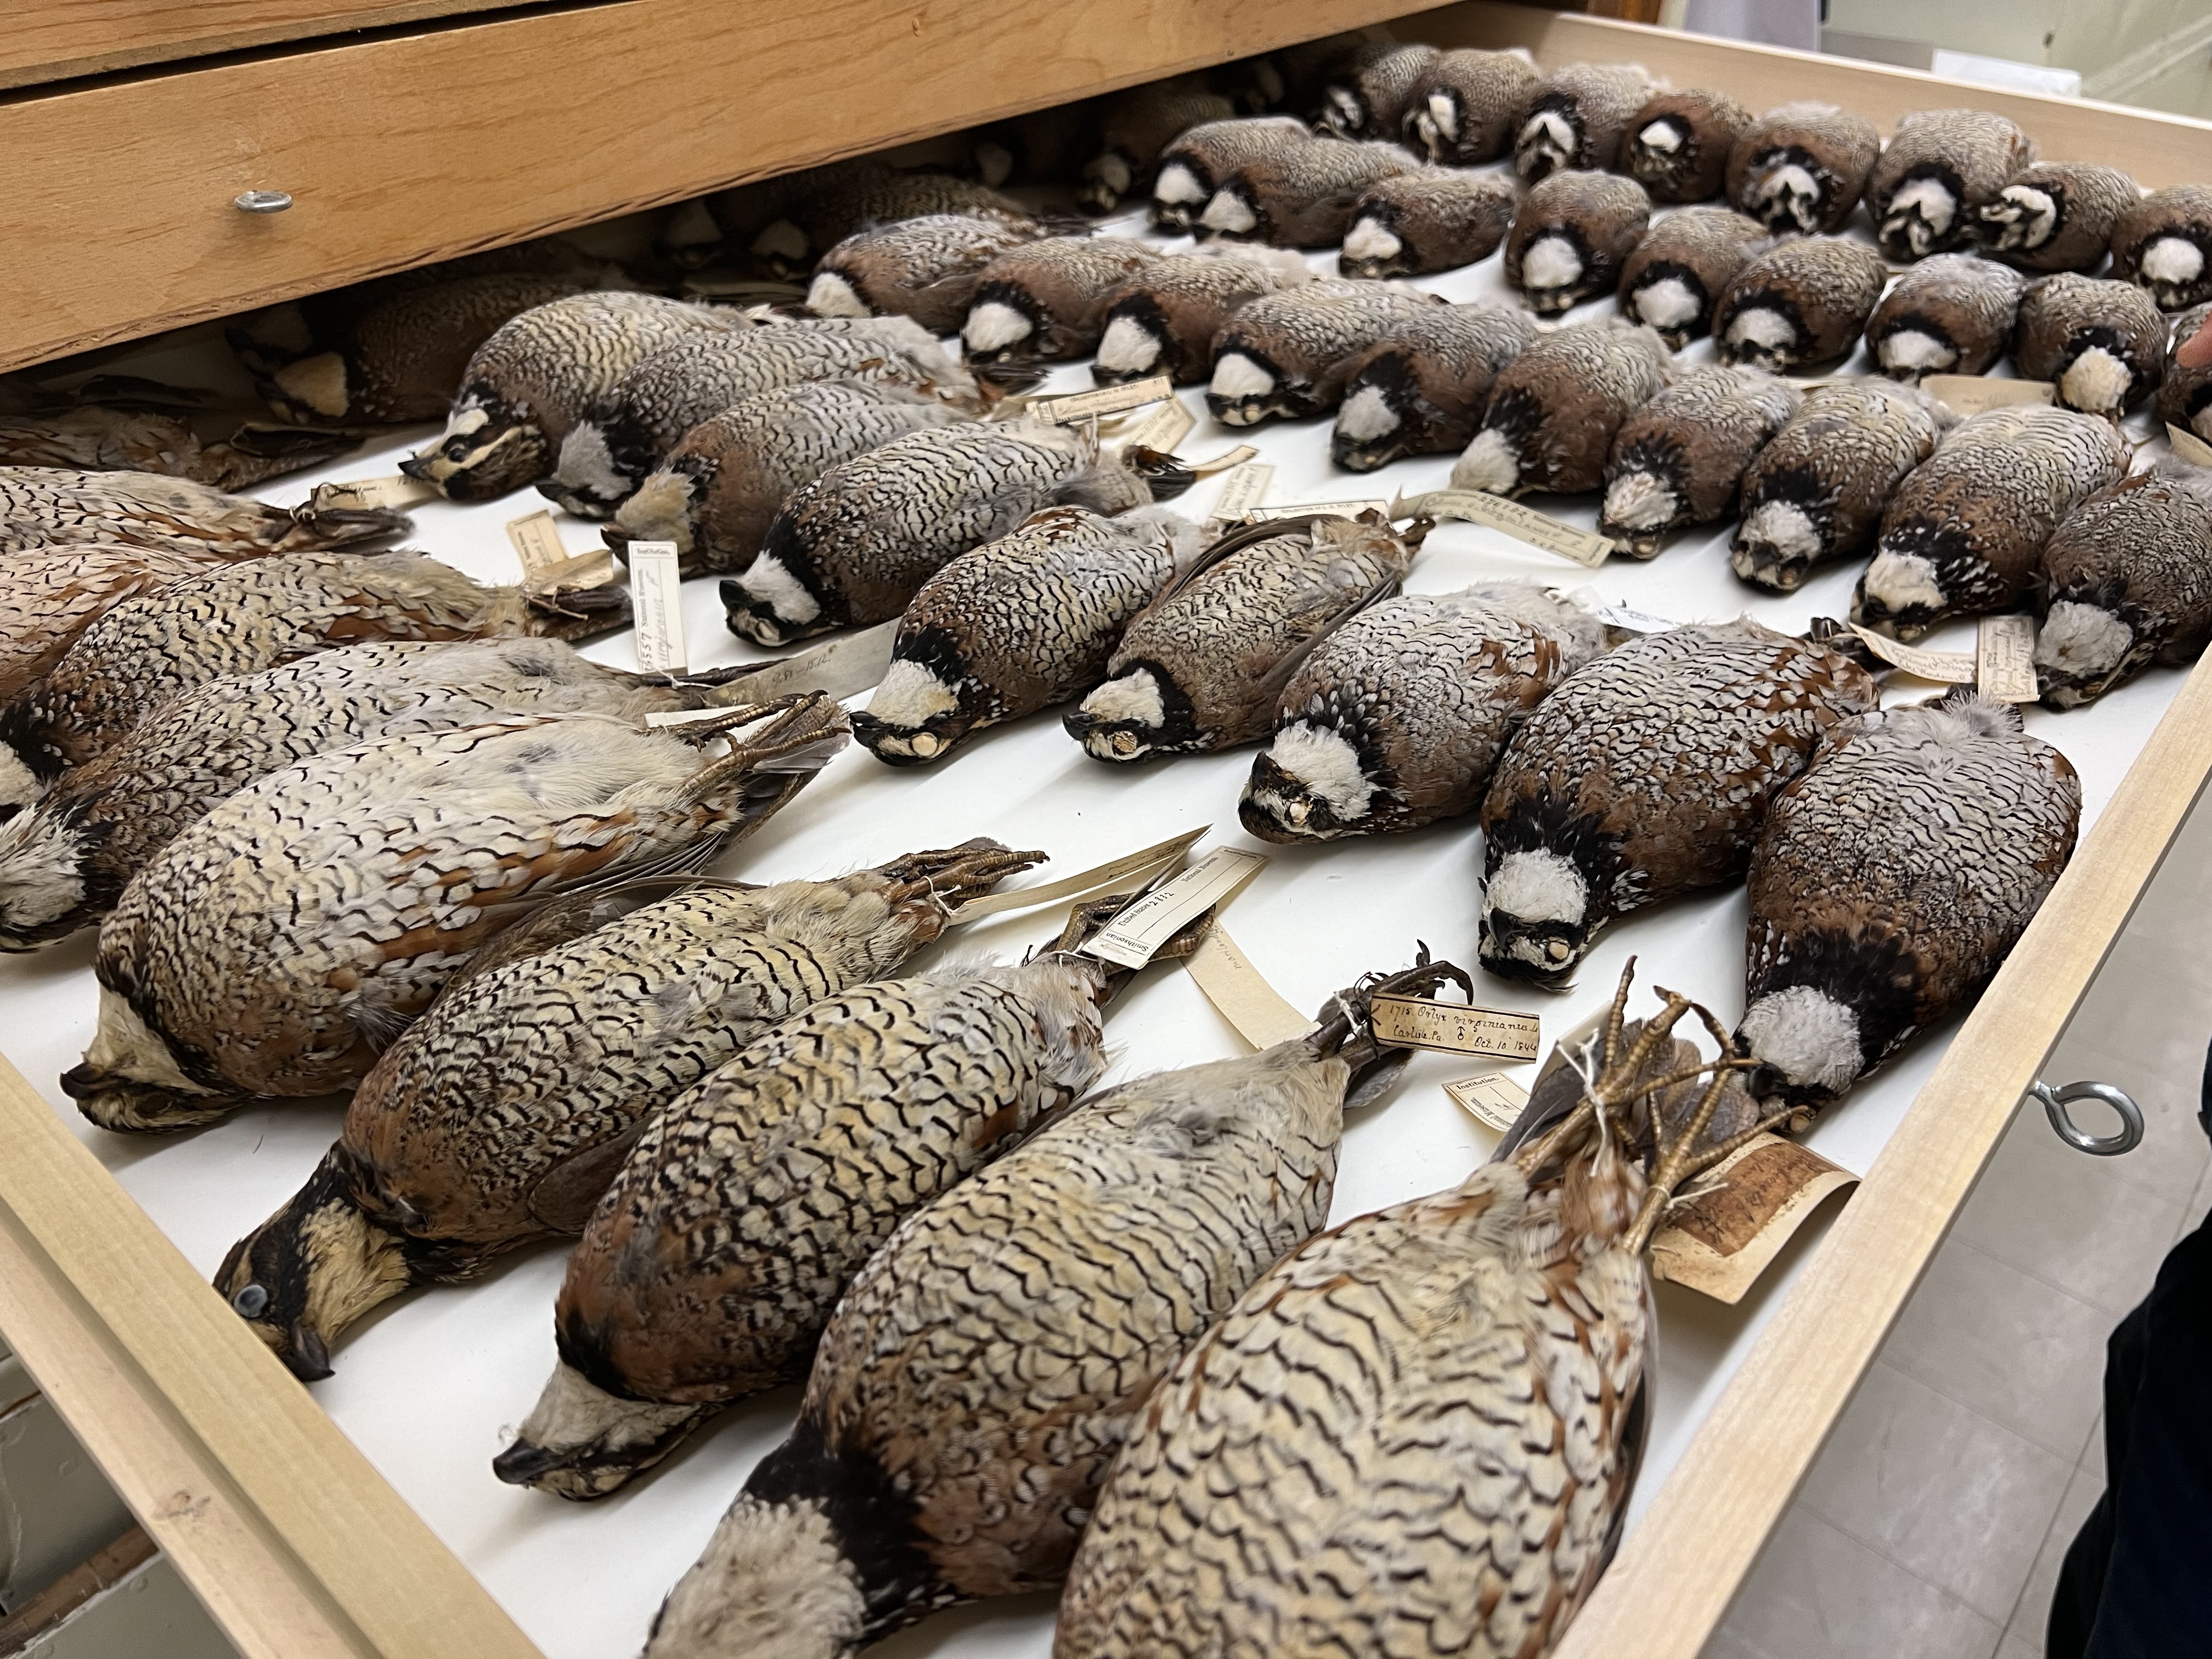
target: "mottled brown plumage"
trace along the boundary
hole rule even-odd
[[[1767,233],[1753,221],[1728,208],[1695,205],[1668,216],[1654,224],[1623,262],[1620,288],[1622,315],[1652,327],[1669,347],[1677,350],[1710,332],[1717,300],[1743,267],[1765,245]]]
[[[2212,441],[2212,363],[2187,368],[2179,362],[2177,356],[2179,347],[2193,337],[2212,318],[2212,302],[2192,308],[2174,319],[2155,406],[2157,419],[2163,424],[2177,427],[2208,441]]]
[[[1866,343],[1882,374],[1916,385],[1926,374],[1983,374],[2008,349],[2025,280],[2010,267],[1966,254],[1937,254],[1912,266],[1892,287],[1870,313],[1865,332]]]
[[[78,542],[10,551],[0,567],[0,702],[12,701],[45,674],[86,629],[118,603],[155,592],[173,581],[221,568],[230,561],[216,551],[157,550],[125,545]]]
[[[1212,242],[1187,253],[1159,257],[1119,286],[1109,297],[1091,376],[1097,384],[1109,385],[1166,374],[1179,385],[1203,381],[1211,374],[1213,341],[1236,313],[1254,300],[1310,283],[1314,273],[1296,252]]]
[[[1748,109],[1727,94],[1709,89],[1695,88],[1677,92],[1661,92],[1649,100],[1630,120],[1620,160],[1621,169],[1643,185],[1654,203],[1674,204],[1707,201],[1721,194],[1732,146],[1754,119]]]
[[[2163,311],[2177,312],[2212,300],[2212,185],[2191,183],[2166,186],[2124,207],[2113,225],[2111,241],[2112,278],[2142,285]]]
[[[1739,137],[1728,160],[1725,185],[1727,200],[1747,215],[1777,233],[1834,233],[1847,222],[1881,150],[1881,134],[1871,121],[1829,104],[1798,101],[1766,112]]]
[[[1514,140],[1514,168],[1524,180],[1534,184],[1556,170],[1601,171],[1615,166],[1632,119],[1656,88],[1648,74],[1638,65],[1571,64],[1545,74],[1527,89]]]
[[[2041,272],[2065,270],[2090,273],[2102,262],[2120,216],[2141,199],[2134,179],[2116,168],[2077,162],[2039,162],[2014,173],[1992,200],[1978,209],[1976,234],[1986,252],[2023,270]]]
[[[1159,257],[1147,244],[1109,237],[1056,237],[1026,243],[1000,254],[980,274],[971,304],[961,327],[963,349],[970,362],[1038,360],[1060,361],[1090,355],[1099,344],[1109,295]]]
[[[1396,325],[1351,363],[1332,436],[1331,454],[1337,466],[1369,472],[1403,455],[1451,453],[1470,442],[1486,409],[1497,375],[1539,337],[1534,320],[1517,309],[1469,304],[1423,308]]]
[[[2065,518],[2043,549],[2034,596],[2041,618],[2034,656],[2042,701],[2051,708],[2073,708],[2096,699],[2153,665],[2186,666],[2197,659],[2212,637],[2212,471],[2169,459],[2155,470],[2118,483],[2086,499]]]
[[[1394,283],[1325,278],[1254,300],[1233,316],[1217,337],[1206,402],[1216,419],[1230,426],[1251,426],[1275,417],[1297,417],[1326,411],[1338,404],[1354,361],[1396,327],[1446,303],[1440,297]]]
[[[1903,117],[1866,181],[1864,194],[1883,252],[1892,258],[1907,262],[1972,243],[1981,210],[1996,200],[2007,181],[2037,159],[2034,141],[2009,118],[1983,110],[1960,108],[1913,112]]]
[[[1505,246],[1504,276],[1540,314],[1559,314],[1586,298],[1612,292],[1620,283],[1624,262],[1650,226],[1650,203],[1642,186],[1631,179],[1607,173],[1564,170],[1550,173],[1531,189],[1518,208]]]
[[[2167,351],[2168,326],[2149,293],[2129,282],[2092,278],[2063,271],[2029,283],[2021,301],[2012,346],[2016,369],[2023,378],[2051,381],[2063,406],[2116,419],[2158,388]]]
[[[1873,247],[1842,237],[1792,238],[1752,258],[1739,272],[1717,302],[1712,329],[1722,360],[1780,371],[1832,363],[1852,352],[1889,278],[1882,258]]]
[[[0,466],[53,468],[85,471],[125,471],[185,479],[225,491],[244,490],[266,480],[327,463],[358,446],[358,434],[239,419],[216,408],[200,408],[202,395],[134,381],[94,380],[70,393],[27,400],[19,412],[0,414]]]
[[[1606,472],[1606,492],[1596,527],[1632,557],[1652,558],[1667,536],[1682,528],[1711,524],[1733,514],[1746,468],[1797,410],[1802,395],[1789,384],[1754,369],[1707,366],[1686,371],[1624,421],[1613,441]]]
[[[1221,185],[1249,162],[1282,156],[1316,141],[1304,124],[1291,116],[1257,116],[1204,123],[1177,137],[1162,154],[1152,191],[1149,219],[1155,228],[1173,235],[1189,232]]]
[[[1542,336],[1498,375],[1481,428],[1456,463],[1450,478],[1454,488],[1515,495],[1535,490],[1570,493],[1599,487],[1611,443],[1623,420],[1658,391],[1668,371],[1668,350],[1651,330],[1609,320],[1574,325]]]
[[[1192,228],[1200,234],[1288,248],[1319,248],[1340,244],[1351,225],[1353,209],[1363,192],[1380,179],[1418,167],[1422,164],[1396,143],[1316,138],[1308,143],[1280,149],[1242,164],[1223,179]]]
[[[859,231],[830,248],[817,265],[807,292],[806,308],[817,316],[862,316],[890,313],[911,318],[934,337],[956,333],[969,308],[983,269],[1000,253],[1044,234],[1042,227],[1032,222],[968,215],[931,215]]]
[[[1441,53],[1432,45],[1378,43],[1323,87],[1319,115],[1322,129],[1343,138],[1397,140],[1409,100]]]
[[[1098,150],[1085,162],[1077,198],[1084,207],[1097,213],[1112,212],[1128,198],[1147,193],[1156,180],[1161,154],[1181,136],[1197,126],[1233,118],[1237,112],[1231,99],[1207,88],[1199,77],[1185,76],[1146,83],[1108,98],[1099,112]]]
[[[1356,202],[1339,258],[1339,270],[1343,276],[1371,278],[1436,272],[1479,262],[1498,248],[1513,222],[1519,193],[1511,177],[1495,172],[1430,167],[1390,176],[1368,187]]]
[[[1401,126],[1405,143],[1433,162],[1459,167],[1496,161],[1511,149],[1528,93],[1540,74],[1523,52],[1462,48],[1442,52],[1427,65],[1408,96]]]
[[[1021,204],[979,181],[931,171],[903,172],[874,158],[862,158],[817,170],[801,189],[778,192],[772,204],[777,214],[752,234],[745,249],[753,265],[763,275],[781,281],[802,279],[824,252],[865,228],[933,215],[957,213],[1025,222],[1031,216]],[[717,216],[722,214],[721,198],[716,198]]]
[[[406,516],[391,508],[284,508],[176,478],[149,473],[23,467],[0,469],[0,554],[67,544],[97,544],[188,555],[211,553],[233,559],[377,544],[397,538],[410,526]]]

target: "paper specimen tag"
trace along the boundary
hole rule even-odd
[[[1355,520],[1369,510],[1388,516],[1391,503],[1377,499],[1301,504],[1293,506],[1254,508],[1244,514],[1243,520],[1247,524],[1279,520],[1299,516],[1324,515]]]
[[[2165,428],[2173,455],[2190,465],[2199,466],[2212,466],[2212,447],[2189,431],[2168,422]]]
[[[1134,876],[1146,882],[1181,860],[1189,847],[1208,832],[1212,825],[1204,825],[1104,864],[1040,886],[998,891],[975,898],[954,910],[948,920],[956,925],[1006,911],[1024,908],[1092,891]]]
[[[1124,454],[1140,447],[1169,454],[1195,426],[1195,416],[1178,399],[1170,399],[1122,436]]]
[[[1599,605],[1594,613],[1609,625],[1625,631],[1644,635],[1650,635],[1670,631],[1683,625],[1678,622],[1620,605]]]
[[[1971,653],[1927,650],[1908,646],[1854,623],[1850,628],[1881,659],[1919,678],[1941,683],[1971,684],[1977,680],[1976,657]]]
[[[586,588],[604,586],[614,580],[615,570],[612,551],[603,547],[585,552],[544,568],[528,579],[526,585],[536,591],[548,591],[558,588]]]
[[[681,609],[681,583],[677,548],[673,543],[641,541],[630,543],[625,554],[629,570],[634,627],[634,646],[641,672],[680,672],[686,667],[688,657]]]
[[[1217,924],[1185,964],[1185,970],[1218,1012],[1256,1049],[1304,1036],[1315,1028],[1315,1023],[1279,994],[1223,928]]]
[[[1739,1301],[1813,1211],[1830,1193],[1857,1182],[1859,1177],[1802,1145],[1771,1134],[1760,1134],[1698,1179],[1686,1200],[1676,1204],[1651,1244],[1653,1274],[1730,1304]]]
[[[2024,614],[1984,617],[1978,623],[1976,685],[1981,695],[1999,702],[2031,702],[2039,700],[2038,678],[2033,661],[2036,636],[2035,619]]]
[[[1190,469],[1195,477],[1209,477],[1243,465],[1256,456],[1259,451],[1250,446],[1243,444],[1208,460],[1194,465]]]
[[[898,625],[895,619],[854,635],[844,636],[787,659],[771,662],[734,683],[732,690],[760,702],[814,690],[841,699],[878,684],[889,665]],[[664,728],[715,718],[727,709],[655,711],[644,716],[647,726]]]
[[[1529,1093],[1522,1085],[1498,1073],[1486,1073],[1444,1084],[1448,1097],[1478,1120],[1502,1133],[1510,1128],[1527,1103]]]
[[[1138,381],[1103,387],[1091,392],[1039,399],[1030,404],[1028,412],[1039,420],[1055,424],[1070,424],[1095,417],[1115,414],[1173,397],[1173,385],[1169,376],[1161,375]]]
[[[1453,519],[1481,525],[1589,568],[1602,565],[1613,550],[1612,542],[1591,531],[1582,530],[1503,497],[1484,492],[1443,489],[1394,503],[1389,516],[1396,519],[1414,516]]]
[[[534,583],[543,572],[566,562],[572,557],[562,542],[557,527],[550,511],[541,510],[506,522],[506,532],[520,564],[526,583]]]
[[[1379,994],[1371,1000],[1372,1026],[1378,1039],[1413,1047],[1521,1061],[1536,1060],[1540,1051],[1540,1023],[1538,1017],[1407,996]]]
[[[1249,513],[1261,505],[1272,485],[1275,469],[1272,465],[1249,461],[1225,475],[1210,515],[1212,523],[1231,525],[1240,522]]]
[[[2053,404],[2057,400],[2053,384],[2038,380],[1933,374],[1923,378],[1920,384],[1929,393],[1963,416],[1996,408],[2018,404]]]
[[[1128,968],[1140,968],[1185,925],[1207,909],[1226,901],[1263,869],[1269,860],[1262,855],[1231,848],[1218,848],[1162,886],[1133,902],[1080,949],[1081,952]]]
[[[391,475],[359,480],[323,483],[312,490],[308,506],[314,510],[380,508],[404,507],[436,497],[440,493],[433,484],[403,475]]]

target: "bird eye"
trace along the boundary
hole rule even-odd
[[[270,1293],[265,1287],[257,1283],[250,1283],[236,1292],[231,1302],[234,1310],[242,1316],[250,1319],[258,1316],[266,1308],[270,1301]]]

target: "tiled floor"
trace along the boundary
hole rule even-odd
[[[2212,1001],[2212,806],[2196,812],[2043,1074],[2051,1082],[2101,1079],[2124,1087],[2145,1109],[2146,1140],[2125,1158],[2094,1159],[2063,1146],[2033,1106],[2018,1117],[1706,1654],[1721,1659],[2039,1659],[2052,1586],[2067,1544],[2102,1490],[2101,1381],[2105,1336],[2147,1289],[2166,1250],[2212,1206],[2212,1158],[2196,1116]]]

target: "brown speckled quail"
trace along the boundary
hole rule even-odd
[[[1353,209],[1362,192],[1381,179],[1423,165],[1397,143],[1318,138],[1249,161],[1230,173],[1221,183],[1192,227],[1199,234],[1289,248],[1320,248],[1340,244],[1351,225]]]
[[[1870,551],[1886,507],[1904,478],[1934,452],[1940,433],[1952,422],[1948,411],[1923,392],[1882,380],[1860,379],[1811,388],[1796,414],[1753,460],[1744,476],[1740,499],[1740,524],[1731,546],[1731,565],[1738,577],[1771,592],[1789,592],[1801,586],[1818,565]]]
[[[982,270],[960,331],[963,353],[969,362],[1060,361],[1088,356],[1098,346],[1109,295],[1160,257],[1148,244],[1112,237],[1054,237],[1030,242],[1000,253]]]
[[[887,764],[915,765],[939,761],[975,732],[1071,700],[1101,682],[1122,629],[1203,547],[1203,531],[1161,508],[1141,508],[1110,520],[1080,507],[1061,507],[1039,513],[1009,535],[957,556],[925,582],[901,617],[890,662],[866,711],[851,715],[855,739]]]
[[[1480,953],[1483,967],[1504,975],[1554,983],[1571,973],[1606,926],[1632,909],[1737,878],[1744,871],[1771,796],[1810,764],[1817,741],[1830,726],[1880,704],[1873,676],[1835,651],[1745,621],[1686,626],[1633,639],[1587,665],[1539,705],[1505,746],[1482,807],[1485,867]]]
[[[1370,513],[1361,522],[1334,517],[1304,517],[1252,526],[1224,537],[1131,622],[1114,651],[1105,679],[1063,721],[1068,732],[1094,759],[1126,763],[1178,753],[1218,751],[1262,738],[1271,730],[1282,684],[1316,642],[1364,607],[1397,590],[1426,531],[1423,521],[1400,533]]]
[[[1650,228],[1623,262],[1620,290],[1622,315],[1653,328],[1670,348],[1678,350],[1710,332],[1717,301],[1745,264],[1766,245],[1767,234],[1758,223],[1731,209],[1715,206],[1693,206],[1663,217]]]
[[[2175,318],[2155,405],[2157,419],[2212,443],[2212,363],[2185,367],[2177,358],[2179,347],[2192,338],[2212,318],[2212,302],[2193,308]]]
[[[32,809],[0,825],[0,950],[27,950],[91,924],[112,906],[125,884],[175,834],[240,788],[280,767],[374,738],[471,725],[512,715],[580,709],[637,720],[650,713],[750,703],[742,684],[718,690],[722,673],[689,678],[629,674],[584,660],[565,644],[541,638],[436,643],[386,641],[336,646],[258,672],[227,674],[164,698],[157,719],[145,720],[104,751],[70,770]]]
[[[418,1284],[471,1281],[510,1251],[540,1238],[579,1234],[649,1117],[786,1018],[854,985],[890,974],[945,930],[949,909],[1040,858],[984,842],[908,856],[836,878],[757,886],[650,878],[553,902],[482,951],[377,1061],[354,1094],[337,1142],[296,1195],[230,1249],[214,1283],[288,1365],[308,1381],[330,1374],[329,1345],[368,1311]]]
[[[1979,212],[1996,199],[2007,181],[2036,160],[2036,143],[2017,125],[2002,116],[1975,108],[1918,111],[1904,115],[1868,179],[1863,192],[1883,252],[1904,263],[1972,243]]]
[[[1000,253],[1044,234],[1041,226],[1000,218],[961,215],[933,215],[862,230],[830,248],[817,266],[807,292],[806,307],[814,315],[859,317],[887,313],[911,318],[934,337],[956,333],[973,299],[976,282],[984,268]]]
[[[2041,702],[2062,710],[2090,702],[2154,664],[2183,667],[2195,662],[2212,639],[2212,471],[2168,458],[2152,471],[2128,478],[2087,498],[2066,517],[2044,547],[2035,597],[2041,620],[2034,652]]]
[[[1828,732],[1810,769],[1772,801],[1749,872],[1747,1012],[1736,1034],[1742,1048],[1767,1064],[1753,1091],[1810,1114],[1834,1101],[1921,1030],[1979,994],[2071,858],[2078,829],[2081,787],[2063,754],[2023,732],[2020,711],[1961,689],[1927,704],[1865,713]]]
[[[1753,459],[1797,410],[1802,397],[1796,388],[1761,371],[1712,365],[1686,371],[1625,420],[1613,442],[1597,529],[1632,557],[1655,557],[1663,539],[1676,530],[1717,522],[1734,511],[1745,471]]]
[[[1620,161],[1621,169],[1644,186],[1655,204],[1677,204],[1707,201],[1721,195],[1728,162],[1735,143],[1753,123],[1752,112],[1729,95],[1706,88],[1661,93],[1649,100],[1631,119]]]
[[[627,595],[618,588],[533,596],[520,587],[484,587],[449,566],[414,552],[292,554],[245,562],[185,578],[116,605],[83,631],[40,681],[0,709],[0,749],[45,780],[85,762],[118,740],[165,699],[221,676],[256,672],[311,652],[372,639],[457,640],[532,634],[579,637],[623,625],[629,617]]]
[[[1408,147],[1439,164],[1469,166],[1497,160],[1510,150],[1529,92],[1540,74],[1524,52],[1463,48],[1443,52],[1430,62],[1410,94],[1401,121],[1402,138]]]
[[[1206,402],[1215,419],[1229,426],[1251,426],[1275,417],[1297,417],[1328,410],[1339,402],[1353,362],[1395,328],[1446,303],[1442,298],[1398,284],[1353,279],[1322,279],[1255,300],[1230,319],[1215,341]]]
[[[1885,511],[1875,557],[1854,591],[1851,619],[1911,641],[1949,617],[2010,610],[2027,595],[2045,544],[2068,514],[2086,497],[2125,477],[2132,451],[2113,422],[2068,410],[2032,404],[1996,408],[1965,420],[1945,436],[1932,456],[1901,483]]]
[[[118,603],[157,591],[172,582],[221,568],[230,562],[221,553],[157,550],[123,545],[78,542],[9,551],[0,567],[0,703],[14,700],[50,669],[88,627]]]
[[[1085,161],[1077,195],[1081,206],[1095,213],[1111,213],[1128,198],[1147,193],[1156,179],[1161,155],[1177,138],[1196,126],[1233,118],[1237,112],[1231,99],[1207,88],[1200,77],[1182,76],[1146,83],[1109,97],[1100,109],[1097,152]]]
[[[1611,294],[1620,283],[1624,261],[1650,227],[1650,199],[1633,179],[1609,173],[1563,170],[1551,173],[1532,188],[1518,207],[1505,247],[1504,276],[1540,314],[1558,315],[1586,298]]]
[[[2031,282],[2021,297],[2012,347],[2015,367],[2023,378],[2051,381],[2063,406],[2116,419],[2155,391],[2162,376],[2167,348],[2168,323],[2146,290],[2132,283],[2061,272]]]
[[[1784,371],[1832,363],[1852,352],[1889,278],[1881,254],[1865,244],[1838,237],[1791,238],[1747,262],[1717,302],[1712,329],[1722,360]]]
[[[1319,112],[1320,125],[1327,131],[1343,138],[1397,140],[1411,97],[1441,53],[1434,46],[1388,43],[1367,54],[1324,86]]]
[[[169,477],[149,473],[0,467],[0,554],[67,544],[89,543],[192,556],[211,554],[231,559],[248,559],[268,554],[324,550],[386,543],[407,531],[410,520],[391,508],[285,508]]]
[[[1652,331],[1613,319],[1573,325],[1541,336],[1497,378],[1481,428],[1452,469],[1451,487],[1511,495],[1535,490],[1570,493],[1599,488],[1612,441],[1622,422],[1658,391],[1668,372],[1668,352]]]
[[[1322,640],[1283,688],[1272,741],[1255,760],[1238,805],[1240,819],[1251,835],[1283,844],[1409,830],[1474,810],[1507,738],[1540,700],[1606,647],[1604,629],[1595,616],[1557,593],[1528,584],[1496,581],[1445,594],[1399,595],[1366,610]]]
[[[830,380],[808,382],[750,397],[692,428],[620,507],[602,532],[607,545],[620,553],[634,540],[672,542],[678,550],[682,574],[687,576],[743,570],[751,563],[774,518],[792,494],[835,465],[914,431],[954,425],[969,417],[966,410],[921,389],[886,381]]]
[[[2011,267],[1968,254],[1936,254],[1911,266],[1891,288],[1871,313],[1864,332],[1868,348],[1883,374],[1914,384],[1930,373],[1980,376],[2008,349],[2026,280]]]
[[[842,713],[828,697],[811,695],[730,716],[740,726],[728,754],[702,761],[698,744],[714,740],[713,723],[654,732],[610,717],[576,714],[526,717],[380,740],[311,757],[260,777],[178,834],[130,884],[101,927],[94,967],[101,988],[99,1025],[82,1064],[64,1075],[63,1087],[101,1127],[145,1131],[189,1127],[219,1118],[247,1101],[319,1095],[349,1086],[477,948],[533,904],[585,882],[696,866],[759,824],[824,766],[846,738]]]
[[[646,1659],[741,1653],[807,1659],[844,1656],[939,1607],[1054,1584],[1064,1575],[1101,1482],[1154,1383],[1265,1269],[1325,1224],[1348,1093],[1369,1092],[1386,1066],[1362,1029],[1365,982],[1332,1002],[1318,1030],[1256,1054],[1141,1079],[1101,1092],[907,1221],[858,1275],[823,1332],[796,1427],[758,1466],[654,1622]],[[1433,967],[1381,981],[1410,990],[1450,970]]]
[[[216,411],[198,409],[198,397],[146,382],[96,380],[69,392],[26,398],[15,412],[0,412],[0,466],[53,468],[89,471],[125,471],[185,479],[222,490],[242,490],[273,478],[327,463],[358,447],[357,433],[248,421],[234,425],[227,437],[215,437]],[[10,398],[0,403],[1,410],[20,400]]]
[[[592,1213],[569,1263],[554,1316],[560,1363],[513,1443],[493,1463],[499,1478],[579,1499],[605,1496],[659,1460],[720,1405],[804,1374],[818,1337],[852,1277],[906,1217],[988,1164],[1042,1114],[1075,1100],[1103,1070],[1101,975],[1094,964],[1057,952],[1021,966],[958,969],[863,985],[813,1004],[756,1039],[651,1120]]]
[[[2116,168],[2076,162],[2039,162],[2013,174],[1993,199],[1978,210],[1977,234],[1985,252],[2023,270],[2041,272],[2065,270],[2090,273],[2103,261],[2120,216],[2141,199],[2134,179]]]
[[[612,391],[625,372],[651,352],[688,334],[751,326],[741,313],[642,294],[612,292],[575,295],[531,309],[498,327],[471,357],[447,414],[444,434],[400,464],[401,471],[457,501],[486,501],[532,483],[553,471],[563,440],[596,401]]]
[[[1351,364],[1332,435],[1331,455],[1337,466],[1370,472],[1401,456],[1451,453],[1470,442],[1488,404],[1497,375],[1539,337],[1534,322],[1520,309],[1470,304],[1426,307],[1392,328]]]
[[[1190,252],[1160,257],[1117,288],[1110,296],[1091,376],[1102,386],[1166,374],[1179,385],[1204,381],[1211,373],[1213,341],[1237,311],[1263,295],[1296,288],[1314,279],[1304,258],[1293,252],[1218,242],[1202,245]]]
[[[1534,184],[1556,170],[1601,171],[1615,166],[1632,118],[1656,89],[1649,75],[1638,65],[1571,64],[1541,76],[1527,91],[1514,141],[1514,168],[1524,180]]]
[[[1497,172],[1431,167],[1388,177],[1368,187],[1356,202],[1339,258],[1339,270],[1345,276],[1375,277],[1431,273],[1474,264],[1496,251],[1513,222],[1519,195],[1512,177]]]
[[[1304,123],[1290,116],[1256,116],[1205,123],[1181,135],[1162,152],[1149,211],[1152,227],[1170,235],[1190,232],[1221,185],[1249,162],[1279,157],[1316,141]]]
[[[2112,276],[2142,286],[2163,311],[2178,312],[2212,300],[2212,185],[2183,184],[2158,190],[2124,208],[2115,222],[2111,238]]]
[[[778,201],[781,215],[761,226],[745,248],[755,268],[771,279],[793,281],[802,279],[823,253],[846,238],[869,227],[933,215],[957,213],[1024,222],[1030,215],[1018,202],[978,181],[942,173],[901,171],[873,158],[861,158],[817,170],[805,188]]]
[[[1728,163],[1725,190],[1729,202],[1775,233],[1834,233],[1847,222],[1881,150],[1881,133],[1870,120],[1826,103],[1801,102],[1782,106],[1762,115],[1736,140]]]

